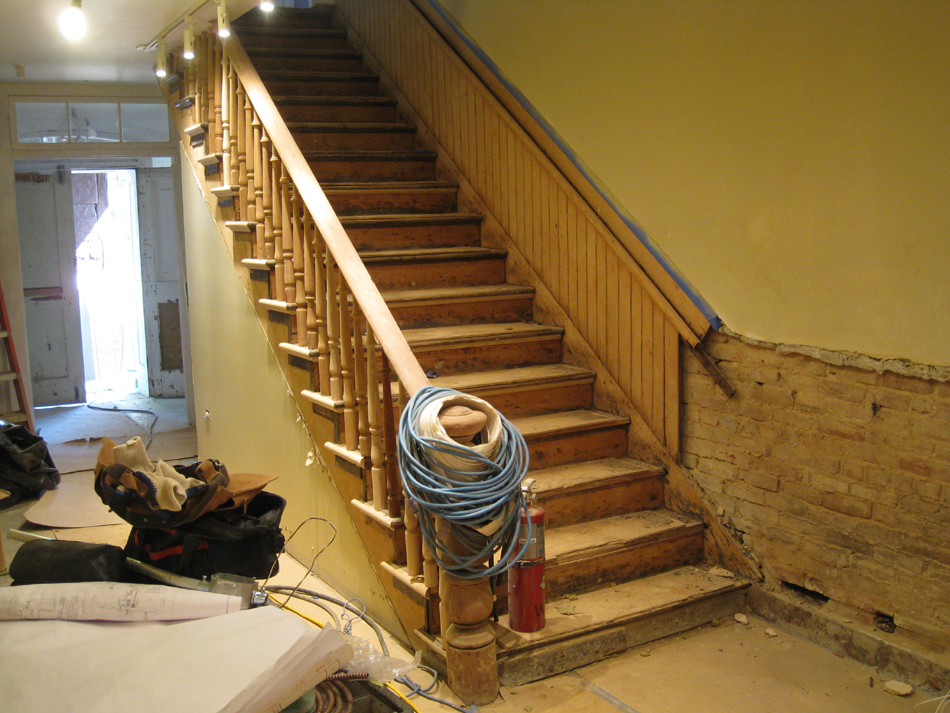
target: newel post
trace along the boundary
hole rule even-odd
[[[445,649],[449,688],[464,702],[483,705],[493,702],[497,697],[499,690],[495,632],[490,622],[493,605],[493,595],[489,578],[461,579],[441,569],[439,592],[441,596],[442,637]]]

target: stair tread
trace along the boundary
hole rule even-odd
[[[360,250],[359,253],[365,265],[374,264],[400,262],[414,262],[418,261],[435,262],[453,260],[503,258],[507,255],[507,251],[503,249],[497,249],[465,246],[465,247],[416,248],[388,250]],[[341,223],[346,224],[342,218]]]
[[[341,223],[346,227],[391,227],[405,225],[456,225],[479,224],[485,219],[479,214],[453,213],[442,213],[430,214],[422,213],[410,214],[377,214],[346,216],[340,216]],[[429,248],[425,251],[430,252],[438,248]],[[398,252],[396,249],[389,252]]]
[[[346,38],[346,32],[342,30],[311,27],[270,27],[259,25],[243,25],[235,24],[234,28],[240,37],[246,35],[285,37],[342,38]]]
[[[292,132],[305,133],[414,133],[418,130],[414,125],[397,122],[287,122],[287,126]]]
[[[296,94],[292,95],[272,95],[272,99],[275,105],[349,106],[396,106],[397,102],[394,98],[386,96],[367,96],[363,95],[353,96],[332,96],[313,94],[309,95],[303,94]]]
[[[263,80],[270,79],[282,79],[306,81],[358,81],[373,82],[378,81],[379,75],[365,72],[346,72],[327,70],[259,70],[258,74]]]
[[[541,631],[530,633],[514,632],[507,627],[508,616],[502,616],[497,627],[499,654],[503,656],[608,627],[617,626],[732,591],[749,587],[749,581],[739,577],[726,577],[711,573],[710,565],[697,565],[678,568],[571,597],[571,614],[563,614],[549,601],[546,608],[546,625]]]
[[[536,471],[532,474],[536,481],[535,490],[542,499],[546,496],[586,485],[609,483],[614,480],[627,481],[634,478],[659,476],[666,473],[664,468],[630,458],[610,458],[562,465]]]
[[[21,411],[10,412],[0,413],[0,421],[5,421],[9,423],[21,423],[27,421],[27,415]]]
[[[563,328],[529,323],[502,323],[498,324],[478,324],[423,328],[403,330],[403,334],[411,347],[422,347],[431,345],[440,346],[447,344],[463,344],[482,341],[489,339],[500,341],[508,339],[519,339],[543,337],[553,337],[560,338],[563,333]]]
[[[332,58],[347,59],[360,59],[363,55],[355,50],[283,47],[254,47],[246,49],[247,53],[252,59],[256,57],[278,57],[324,59]]]
[[[458,183],[445,181],[363,181],[365,182],[334,183],[327,187],[323,192],[329,196],[347,193],[369,193],[373,194],[382,192],[397,193],[405,193],[422,191],[431,192],[454,192],[458,190]]]
[[[662,509],[640,511],[549,529],[545,532],[545,544],[546,560],[550,566],[624,549],[640,543],[656,540],[670,534],[689,530],[701,531],[702,522]]]
[[[391,305],[397,305],[418,304],[430,302],[440,303],[454,301],[466,301],[476,299],[494,298],[503,299],[513,297],[524,296],[531,297],[535,292],[535,288],[528,286],[507,283],[495,285],[457,286],[421,289],[390,290],[381,292],[385,302]]]
[[[563,363],[552,364],[446,376],[431,379],[431,384],[438,387],[451,388],[465,392],[507,387],[571,382],[575,381],[592,382],[596,376],[595,372]]]
[[[405,151],[395,151],[379,150],[365,151],[353,150],[351,151],[306,151],[302,152],[306,160],[356,160],[389,161],[436,160],[437,152],[427,150]]]
[[[631,422],[629,418],[620,416],[597,410],[573,410],[515,418],[510,420],[527,441],[577,432],[581,432],[626,426]]]

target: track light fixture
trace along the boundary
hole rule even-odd
[[[82,11],[81,0],[72,0],[71,5],[62,12],[59,19],[59,25],[61,32],[67,39],[75,41],[79,39],[85,34],[87,26],[85,17]]]
[[[165,39],[163,38],[158,41],[158,53],[155,73],[158,78],[163,78],[167,76],[167,61],[165,47]]]
[[[270,12],[274,10],[275,6],[273,0],[261,0],[260,5],[260,9],[264,12]]]
[[[218,34],[219,37],[224,38],[229,37],[231,33],[229,18],[227,13],[226,2],[225,0],[216,0],[217,4]]]
[[[195,56],[195,37],[193,20],[191,15],[186,15],[186,27],[184,37],[183,58],[186,60],[192,60]]]

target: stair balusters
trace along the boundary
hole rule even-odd
[[[219,144],[222,155],[222,162],[221,169],[222,185],[228,185],[231,181],[231,167],[232,161],[231,148],[230,115],[231,76],[230,63],[226,55],[220,52],[220,46],[215,43],[217,53],[220,54],[220,75],[221,87],[217,97],[219,108],[215,111],[220,114],[220,124],[221,132]]]
[[[273,260],[275,252],[274,203],[272,151],[271,141],[266,131],[262,131],[260,144],[261,150],[261,188],[262,192],[261,201],[261,209],[263,224],[263,251],[260,257],[266,260]]]
[[[236,81],[236,100],[233,106],[237,139],[238,179],[233,183],[239,186],[238,199],[235,213],[238,220],[249,221],[248,202],[248,165],[246,149],[247,145],[246,127],[246,114],[244,110],[245,102],[245,91],[241,81]]]
[[[238,110],[240,95],[240,84],[233,66],[229,61],[228,74],[229,78],[227,99],[228,107],[230,134],[228,152],[230,154],[229,171],[226,179],[231,186],[240,186],[240,151],[239,147],[241,134],[240,121],[241,114]]]
[[[438,568],[423,544],[416,511],[406,506],[397,463],[397,424],[400,410],[393,398],[395,372],[353,290],[322,235],[271,134],[271,125],[266,127],[239,75],[237,60],[232,61],[212,34],[198,42],[196,61],[184,65],[182,91],[195,97],[194,114],[195,122],[209,125],[205,137],[205,154],[222,152],[221,181],[237,193],[233,208],[235,222],[257,223],[251,243],[257,269],[271,268],[271,295],[294,315],[293,347],[312,354],[314,375],[322,401],[342,406],[342,443],[363,468],[366,495],[374,509],[396,526],[404,518],[408,575],[426,577],[430,631],[438,631]],[[424,379],[417,364],[418,375],[410,373],[415,390]],[[397,379],[401,404],[407,395]],[[363,283],[358,291],[364,300],[368,287]],[[383,305],[377,292],[373,301],[364,304]]]
[[[346,448],[351,451],[356,451],[359,445],[358,418],[356,403],[354,365],[354,344],[351,315],[349,305],[349,292],[345,280],[341,278],[339,282],[339,301],[341,348],[341,373],[343,385],[344,428],[343,439]]]
[[[377,511],[384,511],[388,505],[386,476],[384,464],[383,427],[381,422],[380,407],[379,378],[377,364],[377,348],[374,334],[371,327],[367,322],[365,339],[367,370],[368,423],[370,438],[370,459],[373,505]]]
[[[264,258],[265,253],[264,246],[265,240],[263,218],[263,197],[264,193],[263,186],[261,125],[256,112],[251,107],[251,127],[252,141],[250,147],[252,154],[252,170],[254,190],[252,201],[255,210],[253,220],[258,221],[254,233],[254,254],[256,258]]]

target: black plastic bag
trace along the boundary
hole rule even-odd
[[[16,584],[30,584],[99,581],[121,581],[125,572],[126,556],[121,548],[114,545],[54,540],[34,540],[25,543],[19,548],[10,564],[9,573]]]
[[[53,462],[45,441],[25,427],[0,421],[0,489],[9,491],[12,495],[0,501],[0,509],[4,509],[28,497],[37,497],[45,490],[57,487],[60,482],[60,475]]]

